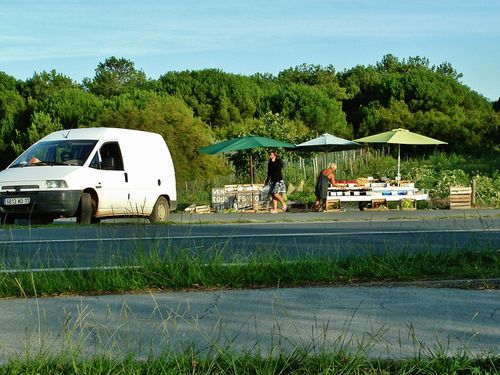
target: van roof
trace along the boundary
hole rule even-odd
[[[145,134],[154,135],[158,136],[158,134],[143,131],[119,128],[113,128],[97,127],[95,128],[87,128],[69,129],[57,131],[46,136],[42,140],[75,139],[85,139],[98,140],[104,137],[108,138],[112,138],[133,137],[139,134]]]

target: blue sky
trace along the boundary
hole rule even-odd
[[[219,68],[226,72],[249,75],[257,72],[276,74],[282,70],[302,64],[333,65],[338,72],[355,66],[375,64],[388,52],[402,59],[412,56],[428,57],[432,66],[447,62],[464,75],[462,82],[491,100],[497,100],[500,96],[500,0],[257,0],[249,1],[227,0],[163,0],[0,0],[0,70],[19,79],[29,78],[36,72],[55,70],[79,82],[85,77],[94,77],[96,66],[110,56],[123,57],[130,60],[150,78],[157,78],[166,72],[210,68]]]

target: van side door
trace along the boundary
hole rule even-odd
[[[115,141],[111,141],[103,144],[95,154],[89,166],[94,173],[95,187],[98,197],[98,203],[96,215],[97,216],[131,215],[129,199],[130,197],[129,191],[128,176],[125,169],[119,143]]]

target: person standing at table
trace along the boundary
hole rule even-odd
[[[316,198],[314,210],[319,211],[326,209],[326,203],[329,185],[335,185],[335,173],[337,169],[336,163],[330,163],[327,168],[323,169],[318,175],[315,189],[315,194]]]
[[[272,197],[273,206],[273,210],[270,212],[277,212],[278,208],[278,200],[281,204],[283,213],[287,210],[287,206],[283,198],[282,193],[286,192],[286,189],[282,173],[282,162],[277,152],[273,150],[269,153],[268,170],[267,177],[265,181],[266,186],[269,182],[269,193]]]

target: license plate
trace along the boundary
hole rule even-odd
[[[4,201],[4,205],[22,205],[29,204],[30,202],[30,197],[16,197],[12,198],[5,198]]]

